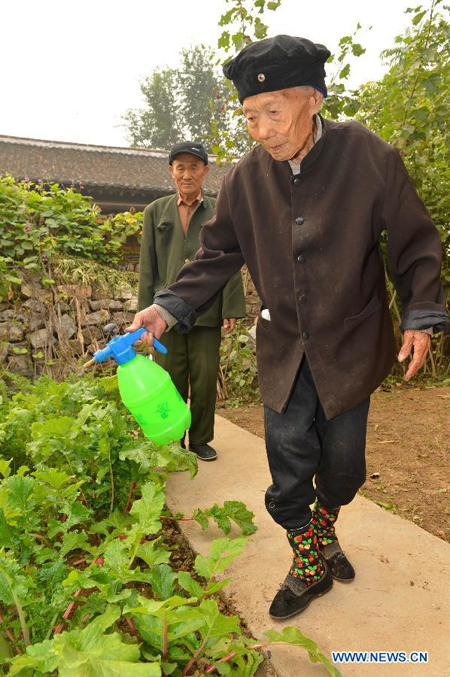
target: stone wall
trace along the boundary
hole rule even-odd
[[[115,323],[119,330],[130,324],[137,309],[136,289],[124,287],[113,294],[107,294],[103,291],[86,285],[60,285],[47,289],[37,282],[28,281],[21,284],[20,297],[0,304],[0,364],[3,369],[29,377],[34,377],[44,372],[49,373],[54,377],[65,377],[69,372],[82,370],[82,363],[96,350],[104,346],[106,341],[102,329],[106,324]]]
[[[55,378],[66,378],[70,372],[82,373],[83,365],[97,349],[104,347],[108,339],[103,335],[103,327],[110,323],[116,324],[120,332],[131,323],[137,310],[137,288],[123,287],[111,294],[89,285],[55,285],[47,289],[37,280],[30,279],[22,283],[20,291],[16,297],[7,302],[0,303],[0,368],[28,377],[35,377],[46,372]],[[260,302],[247,269],[243,268],[243,280],[246,297],[246,325],[254,325],[259,312]]]

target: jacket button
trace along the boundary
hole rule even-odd
[[[185,264],[190,262],[190,259],[186,258],[184,262]]]
[[[295,176],[293,179],[293,185],[297,187],[301,184],[301,180],[299,176]]]
[[[275,503],[272,499],[268,504],[268,507],[273,509],[274,507],[275,509]]]
[[[295,223],[298,225],[302,225],[305,221],[304,217],[300,217],[302,216],[295,218]]]
[[[305,332],[302,333],[302,337],[306,340],[308,340],[310,337],[311,336],[310,333],[309,333],[305,331]]]
[[[302,263],[306,261],[306,256],[302,254],[301,254],[297,257],[297,261],[300,263]]]
[[[303,294],[299,297],[299,301],[303,303],[307,302],[308,298],[305,294]]]

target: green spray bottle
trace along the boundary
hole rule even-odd
[[[133,344],[142,337],[146,330],[141,328],[133,332],[113,338],[105,348],[94,353],[93,358],[97,363],[112,356],[119,365],[117,371],[118,383],[121,399],[141,428],[145,436],[155,444],[162,445],[182,439],[191,422],[190,410],[175,387],[167,371],[153,361],[134,351]],[[167,349],[155,338],[154,347],[160,352],[167,354]]]

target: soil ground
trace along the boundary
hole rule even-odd
[[[414,522],[426,530],[442,539],[450,542],[450,387],[432,388],[401,387],[385,390],[381,388],[372,395],[368,426],[367,449],[367,479],[360,493],[384,508]],[[264,437],[263,405],[251,405],[237,408],[219,408],[217,413],[239,426],[260,437]]]

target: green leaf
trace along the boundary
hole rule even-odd
[[[365,50],[359,43],[353,43],[352,46],[352,52],[354,56],[360,56],[366,52],[366,48]]]
[[[192,578],[192,576],[189,572],[181,571],[178,574],[178,583],[183,589],[187,591],[190,596],[193,597],[202,598],[204,594],[204,591],[200,584]]]
[[[341,79],[345,79],[349,76],[350,70],[350,65],[348,62],[341,70],[339,73],[339,78]]]
[[[0,507],[0,547],[10,547],[12,543],[12,537],[14,534],[14,530],[7,522],[3,511]]]
[[[68,483],[72,479],[66,472],[60,471],[55,468],[46,468],[45,470],[35,471],[33,474],[35,478],[49,485],[55,489],[59,489]]]
[[[106,564],[118,573],[127,563],[129,558],[128,553],[128,547],[124,541],[116,539],[109,543],[104,552]]]
[[[428,10],[423,10],[415,15],[412,20],[412,24],[415,26],[418,25],[423,18],[426,14]]]
[[[195,509],[193,517],[195,521],[197,521],[200,525],[203,531],[205,531],[208,529],[209,523],[204,510],[198,508],[196,509]]]
[[[11,473],[10,465],[13,459],[5,460],[7,459],[0,459],[0,473],[4,478],[8,477]]]
[[[8,505],[11,509],[19,511],[23,514],[33,509],[35,505],[35,502],[33,497],[34,481],[30,478],[15,475],[5,479],[3,485],[7,489],[8,501]]]
[[[247,542],[246,538],[241,537],[236,539],[230,539],[224,538],[214,540],[211,545],[209,558],[198,555],[195,560],[194,568],[197,573],[207,579],[217,574],[223,573],[227,567],[243,550]]]
[[[176,595],[164,600],[160,601],[149,599],[140,595],[138,595],[139,606],[126,606],[124,609],[124,613],[128,613],[149,614],[160,617],[163,617],[168,611],[184,605],[191,604],[197,601],[195,598],[187,598]]]
[[[159,520],[164,504],[165,497],[162,489],[150,481],[145,484],[142,488],[142,498],[133,502],[133,504],[130,510],[130,514],[136,517],[139,524],[139,528],[144,534],[149,535],[157,533],[161,528],[161,524]]]
[[[58,670],[59,677],[135,677],[160,677],[162,673],[159,664],[153,663],[139,663],[140,651],[138,646],[123,642],[120,634],[116,632],[109,634],[104,633],[120,616],[120,608],[110,606],[105,613],[95,619],[86,628],[63,633],[55,636],[53,640],[44,642],[27,647],[27,655],[39,660],[39,669],[46,671]]]
[[[240,527],[244,534],[250,535],[256,532],[257,528],[253,523],[254,514],[252,511],[248,510],[244,503],[240,501],[225,501],[224,506],[227,516],[231,519]]]
[[[226,616],[220,612],[217,603],[213,600],[204,600],[196,610],[201,617],[205,620],[205,625],[199,629],[202,639],[206,641],[206,647],[210,646],[223,637],[229,637],[231,633],[241,634],[239,623],[239,618],[236,616]]]
[[[0,636],[0,663],[3,664],[7,662],[7,661],[12,655],[11,647],[9,643],[1,633]]]
[[[59,553],[62,556],[64,556],[71,551],[77,549],[85,549],[86,544],[88,544],[88,537],[85,531],[81,532],[74,531],[63,534],[63,537],[61,547]]]
[[[140,544],[137,550],[137,556],[145,562],[150,568],[157,565],[168,563],[170,558],[170,552],[160,547],[158,547],[161,542],[161,538],[150,541],[146,541],[142,544]]]
[[[177,576],[170,566],[166,564],[162,564],[155,567],[150,571],[149,581],[152,587],[153,592],[157,597],[159,599],[166,599],[172,596],[174,588],[174,584]]]
[[[329,674],[335,677],[340,677],[341,673],[337,670],[326,656],[321,653],[316,643],[312,640],[304,636],[302,632],[298,628],[292,627],[282,629],[284,630],[280,633],[274,630],[269,630],[264,633],[266,635],[270,642],[281,642],[307,649],[311,663],[319,662],[323,664],[327,670]]]

